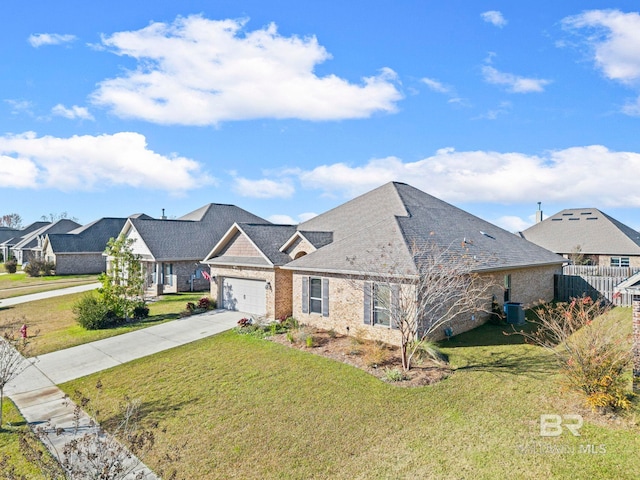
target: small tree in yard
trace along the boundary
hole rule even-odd
[[[490,310],[493,282],[474,273],[475,259],[464,250],[460,252],[432,244],[411,247],[409,262],[394,253],[406,247],[395,248],[390,244],[374,252],[367,252],[366,258],[375,259],[362,266],[357,257],[347,259],[361,272],[352,278],[351,283],[360,286],[364,284],[365,302],[370,302],[375,316],[377,311],[388,316],[388,324],[399,331],[402,365],[404,370],[408,371],[417,352],[439,332],[445,330],[456,318],[466,315],[476,315]]]
[[[100,293],[109,310],[113,311],[115,315],[128,319],[134,317],[134,310],[140,306],[144,306],[144,277],[139,256],[132,251],[133,240],[121,236],[117,239],[110,239],[105,252],[109,260],[109,266],[108,271],[100,276],[101,285]]]
[[[603,301],[595,301],[586,295],[580,298],[574,298],[569,302],[539,308],[535,311],[537,319],[533,321],[539,327],[531,333],[518,332],[532,343],[542,347],[553,353],[557,360],[568,386],[584,395],[586,404],[595,409],[628,409],[631,405],[626,389],[626,373],[629,369],[633,358],[630,338],[620,333],[619,325],[607,319],[605,315],[611,308],[609,304]]]
[[[2,404],[4,397],[4,390],[7,384],[18,376],[29,364],[23,356],[27,348],[27,343],[25,339],[17,338],[11,331],[5,331],[0,333],[0,431],[2,428]]]

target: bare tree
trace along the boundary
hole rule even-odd
[[[0,217],[0,226],[3,226],[11,228],[20,229],[22,226],[22,219],[20,215],[16,213],[12,213],[10,214],[5,214]]]
[[[466,315],[480,315],[491,310],[491,292],[495,285],[489,277],[482,277],[473,271],[477,266],[476,259],[466,251],[464,244],[461,251],[440,247],[434,244],[414,245],[410,250],[410,259],[396,253],[407,247],[389,244],[374,252],[369,251],[362,257],[368,259],[363,265],[357,257],[349,258],[350,263],[358,268],[359,273],[352,277],[351,283],[364,288],[365,303],[371,306],[373,321],[399,330],[402,365],[405,371],[409,371],[414,356],[424,343],[434,338],[437,332],[450,328],[453,321]]]
[[[7,384],[17,377],[29,364],[23,355],[27,347],[27,343],[25,339],[17,338],[12,332],[7,330],[0,335],[0,430],[2,427],[2,404],[4,397],[4,390]]]
[[[50,213],[47,215],[43,215],[39,218],[43,221],[48,221],[52,223],[62,219],[68,219],[73,221],[78,222],[78,218],[76,217],[70,217],[68,213],[65,210],[64,212],[56,213]]]

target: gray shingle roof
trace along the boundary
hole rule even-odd
[[[14,246],[19,242],[25,237],[31,234],[35,231],[40,229],[45,226],[50,224],[50,222],[44,221],[35,222],[20,230],[13,236],[3,241],[1,245]]]
[[[233,224],[239,222],[263,223],[268,224],[269,222],[253,214],[234,205],[218,204],[208,204],[176,220],[162,220],[139,218],[129,219],[151,252],[156,261],[202,260]]]
[[[50,224],[48,223],[44,226],[31,232],[27,235],[23,236],[20,241],[13,246],[13,249],[18,250],[31,249],[38,246],[38,237],[56,233],[66,233],[81,226],[78,223],[69,219],[62,219]]]
[[[345,272],[350,270],[345,258],[356,256],[360,265],[374,265],[381,248],[386,247],[393,252],[393,260],[396,264],[406,266],[406,270],[415,269],[411,253],[413,245],[435,244],[441,248],[448,248],[454,252],[463,250],[477,261],[477,271],[563,263],[564,259],[553,253],[430,195],[406,184],[391,182],[301,224],[299,230],[333,231],[334,242],[312,253],[291,262],[286,268]]]
[[[279,249],[296,231],[296,226],[292,225],[278,225],[272,224],[268,225],[260,224],[250,224],[244,223],[238,225],[269,260],[273,265],[280,266],[288,263],[291,259],[287,254],[280,251]]]
[[[55,254],[68,253],[93,253],[104,252],[107,243],[110,238],[117,238],[126,221],[126,218],[102,218],[88,224],[75,229],[68,233],[58,234],[48,234],[48,240],[52,249]]]
[[[7,227],[2,226],[4,227],[0,227],[0,243],[4,242],[14,237],[19,234],[20,230]]]
[[[640,233],[625,225],[599,210],[594,208],[580,208],[578,209],[565,209],[521,232],[522,237],[554,252],[568,254],[574,251],[579,244],[582,254],[628,255],[640,255]]]

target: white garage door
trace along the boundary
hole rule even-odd
[[[236,278],[224,278],[223,285],[223,308],[238,311],[259,315],[264,315],[266,312],[266,300],[265,281]]]

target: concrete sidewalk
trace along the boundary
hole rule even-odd
[[[126,362],[198,340],[227,330],[234,327],[239,319],[248,316],[240,312],[222,311],[211,311],[94,342],[47,354],[30,359],[31,363],[16,379],[6,386],[5,392],[14,402],[28,423],[33,426],[43,424],[49,421],[54,425],[65,429],[65,434],[58,436],[54,434],[49,437],[58,451],[73,438],[74,419],[73,412],[75,405],[69,402],[64,406],[64,393],[55,385],[85,376]],[[144,464],[136,465],[136,470],[145,469],[145,480],[152,480],[157,478]],[[84,412],[80,422],[84,426],[89,425],[89,418]],[[82,429],[76,434],[76,438],[86,433]]]
[[[0,300],[0,308],[43,299],[94,290],[102,286],[102,283],[94,283],[90,284],[82,285],[71,287],[69,287],[37,293],[24,295]]]

